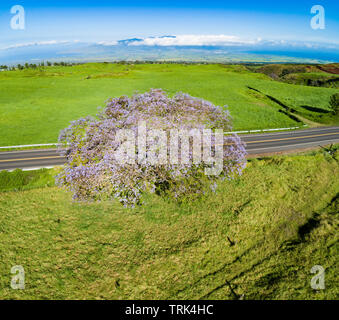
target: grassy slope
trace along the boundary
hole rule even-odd
[[[179,206],[156,197],[149,197],[146,206],[133,210],[124,209],[113,203],[100,203],[82,204],[72,203],[70,195],[55,187],[16,192],[0,193],[0,298],[10,299],[27,298],[39,298],[150,299],[206,299],[233,299],[241,296],[245,299],[312,299],[337,298],[339,293],[337,283],[339,180],[338,151],[335,160],[319,152],[315,154],[269,158],[251,161],[241,178],[221,184],[216,195],[212,194],[199,203],[192,203],[185,206]],[[10,270],[13,265],[23,265],[26,272],[26,289],[21,291],[9,289]],[[321,264],[326,270],[326,289],[315,293],[310,287],[311,266]],[[236,244],[231,246],[228,238]],[[232,286],[233,294],[228,284]]]
[[[338,92],[339,89],[314,87],[298,85],[289,84],[280,82],[264,83],[257,82],[254,87],[263,93],[274,97],[289,107],[293,108],[302,114],[306,116],[311,119],[318,117],[320,114],[316,112],[312,112],[307,110],[303,106],[316,108],[321,109],[325,111],[330,111],[329,102],[329,97],[333,94]],[[337,125],[339,121],[337,118]]]
[[[54,178],[57,173],[57,169],[42,169],[34,171],[23,171],[19,169],[12,172],[5,171],[7,170],[0,171],[0,192],[11,191],[27,190],[36,188],[41,187],[54,186]]]
[[[335,89],[319,88],[305,88],[301,86],[289,85],[272,81],[266,75],[250,73],[240,66],[200,65],[187,66],[183,65],[140,65],[130,66],[106,64],[88,64],[70,67],[49,67],[41,70],[29,70],[5,72],[0,73],[0,146],[11,145],[56,142],[59,130],[68,125],[70,121],[89,114],[96,115],[98,105],[104,106],[104,101],[110,97],[133,93],[137,90],[142,92],[152,88],[162,88],[173,94],[178,91],[188,92],[192,95],[204,98],[220,105],[229,105],[231,113],[234,118],[234,130],[250,129],[295,126],[296,122],[278,111],[279,107],[273,103],[259,99],[249,94],[248,86],[260,89],[285,100],[292,105],[299,104],[304,104],[326,109],[330,96]]]

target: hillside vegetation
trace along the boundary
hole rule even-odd
[[[233,299],[335,299],[339,296],[337,275],[339,191],[339,153],[334,148],[305,154],[252,159],[241,177],[233,181],[226,181],[220,184],[216,194],[211,193],[199,201],[179,205],[156,196],[149,196],[144,206],[133,209],[125,209],[116,203],[108,202],[79,204],[71,202],[71,195],[56,187],[45,187],[45,178],[35,185],[35,189],[23,191],[9,191],[20,188],[20,180],[16,187],[10,177],[19,173],[7,173],[7,183],[3,183],[0,195],[0,299]],[[10,288],[11,268],[15,265],[22,265],[26,273],[26,290],[14,290]],[[314,291],[310,286],[311,275],[310,270],[315,264],[325,267],[325,290]],[[42,176],[55,175],[53,171],[42,171]]]
[[[295,84],[312,86],[319,87],[339,88],[339,64],[316,65],[288,64],[271,64],[260,67],[251,67],[252,70],[261,73],[265,74],[275,80]]]
[[[234,130],[240,130],[287,127],[303,124],[291,112],[272,99],[267,98],[267,94],[296,110],[306,118],[328,124],[334,124],[339,121],[328,114],[330,96],[339,91],[334,88],[320,88],[289,84],[272,80],[268,75],[249,70],[246,66],[232,65],[138,64],[123,64],[92,63],[83,65],[65,66],[52,66],[0,72],[0,146],[56,142],[60,130],[68,126],[69,122],[84,116],[96,114],[98,106],[103,106],[107,98],[133,94],[135,91],[144,92],[152,88],[161,88],[172,95],[179,91],[208,100],[218,105],[228,105],[234,120]],[[262,94],[257,96],[249,87],[259,90]]]

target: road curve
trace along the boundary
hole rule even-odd
[[[339,127],[322,127],[318,128],[308,129],[294,131],[249,135],[241,135],[242,140],[246,142],[246,149],[249,154],[261,154],[309,148],[321,145],[321,146],[333,143],[339,143]],[[17,168],[27,170],[48,167],[52,167],[57,165],[61,165],[65,162],[65,158],[61,157],[58,153],[56,149],[41,150],[32,150],[8,152],[0,152],[0,170],[13,170]]]

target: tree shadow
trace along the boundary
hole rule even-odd
[[[299,106],[302,108],[312,112],[322,113],[326,114],[332,112],[330,111],[319,108],[305,105],[302,106]]]

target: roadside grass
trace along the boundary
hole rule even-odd
[[[55,179],[53,178],[57,175],[58,169],[54,168],[55,169],[44,169],[29,171],[24,171],[17,169],[11,172],[5,171],[7,170],[0,171],[0,192],[9,191],[17,191],[26,190],[51,186],[54,186]]]
[[[234,120],[234,130],[243,130],[273,128],[294,127],[299,123],[278,110],[282,109],[278,105],[253,96],[249,94],[248,86],[256,88],[266,94],[270,94],[284,101],[290,106],[299,108],[303,105],[328,110],[328,101],[336,89],[307,87],[276,82],[263,74],[250,72],[243,66],[205,65],[151,64],[141,65],[130,65],[94,63],[63,67],[45,67],[34,70],[9,71],[0,73],[0,146],[6,146],[27,144],[56,142],[60,130],[68,126],[70,121],[89,115],[96,115],[98,106],[103,107],[106,100],[111,97],[133,94],[137,91],[144,92],[152,88],[162,88],[172,95],[179,91],[186,92],[194,96],[201,97],[221,106],[228,105]]]
[[[221,182],[215,194],[211,193],[199,201],[179,205],[153,195],[149,195],[144,206],[133,209],[125,209],[113,202],[89,203],[73,203],[69,193],[55,187],[41,188],[25,191],[0,193],[0,299],[240,299],[335,299],[339,296],[337,259],[338,254],[339,170],[339,153],[332,148],[332,152],[323,150],[294,155],[251,159],[242,176],[236,180]],[[26,290],[14,290],[10,289],[11,269],[13,265],[23,265],[26,276]],[[309,270],[315,265],[322,265],[326,271],[325,281],[327,289],[316,291],[309,286],[312,275]]]
[[[44,145],[40,146],[35,145],[31,146],[32,145],[22,146],[16,147],[12,146],[9,148],[0,148],[0,153],[3,152],[13,152],[17,151],[34,150],[47,150],[45,149],[53,150],[57,150],[56,146],[58,145],[56,143],[55,145],[51,145],[45,146]]]

